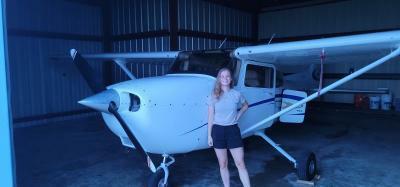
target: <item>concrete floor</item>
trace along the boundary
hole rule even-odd
[[[309,110],[309,115],[304,125],[292,125],[278,124],[267,130],[269,136],[295,157],[307,150],[315,151],[319,159],[321,178],[316,182],[316,186],[395,186],[400,185],[400,134],[400,115],[395,113],[363,111],[359,112],[344,108],[338,109],[317,106]],[[118,138],[107,129],[101,119],[91,119],[72,122],[25,128],[14,129],[18,186],[143,186],[149,172],[136,151],[124,148],[120,143]],[[289,162],[270,146],[257,137],[252,137],[245,140],[245,158],[253,186],[302,186],[296,183],[297,178],[294,170]],[[174,186],[222,186],[220,179],[217,161],[213,150],[207,149],[176,156],[176,162],[173,167],[171,181]],[[231,158],[230,163],[232,186],[241,186],[238,175]]]

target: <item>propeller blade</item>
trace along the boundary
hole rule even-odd
[[[130,129],[121,116],[118,112],[118,107],[115,102],[111,102],[109,103],[109,107],[108,109],[110,113],[114,115],[124,130],[128,137],[135,147],[139,152],[147,165],[151,170],[151,171],[155,173],[156,172],[156,168],[152,160],[149,155],[143,148]]]
[[[109,101],[107,110],[116,118],[132,143],[139,152],[145,162],[152,172],[156,172],[156,168],[153,162],[148,153],[144,150],[142,146],[127,125],[121,116],[118,112],[118,106],[115,102],[119,102],[119,97],[117,92],[113,90],[109,90],[103,91],[105,87],[101,81],[101,76],[98,76],[94,70],[82,56],[78,53],[76,49],[71,49],[70,54],[73,60],[73,62],[76,66],[88,84],[91,89],[94,93],[100,93],[85,99],[79,102],[81,104],[89,107],[99,111],[105,112],[106,106],[108,105],[104,102]]]
[[[73,62],[76,66],[86,81],[91,90],[95,93],[97,93],[105,89],[105,87],[102,82],[102,76],[98,75],[95,71],[84,58],[80,55],[76,49],[71,49],[70,52],[70,54],[73,60]]]

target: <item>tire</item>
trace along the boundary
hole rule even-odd
[[[299,179],[309,181],[313,179],[317,173],[317,160],[315,154],[312,152],[308,152],[308,153],[303,155],[299,161],[297,167],[297,174]]]
[[[165,186],[164,184],[163,186],[164,179],[165,173],[164,175],[164,171],[163,169],[159,169],[155,172],[157,173],[153,173],[149,176],[148,180],[147,187],[168,187],[168,181]]]

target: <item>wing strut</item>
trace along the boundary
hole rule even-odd
[[[123,59],[114,59],[114,62],[118,65],[119,65],[121,69],[125,72],[128,77],[133,80],[137,78],[132,74],[132,73],[126,66],[127,61]]]
[[[320,90],[320,95],[322,95],[331,90],[351,80],[372,69],[386,62],[391,59],[400,55],[400,47],[398,48],[387,55],[358,70],[348,75],[324,88]],[[315,93],[303,99],[284,109],[262,120],[249,128],[245,130],[244,130],[242,134],[246,134],[256,130],[256,129],[260,127],[264,124],[272,120],[277,118],[286,113],[301,105],[318,97],[319,97],[319,93],[315,91]]]
[[[320,91],[322,87],[323,77],[323,65],[324,65],[323,63],[325,59],[325,51],[326,50],[322,49],[320,57],[320,74],[319,85],[318,92],[318,96],[320,96]]]

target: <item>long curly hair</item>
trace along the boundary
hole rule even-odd
[[[221,87],[221,83],[220,80],[222,72],[227,71],[228,71],[232,78],[232,74],[230,70],[231,69],[225,68],[223,68],[218,71],[218,72],[216,81],[214,86],[213,93],[213,94],[216,98],[218,100],[222,94],[223,91]],[[230,84],[230,88],[233,88],[233,80],[231,80]]]

